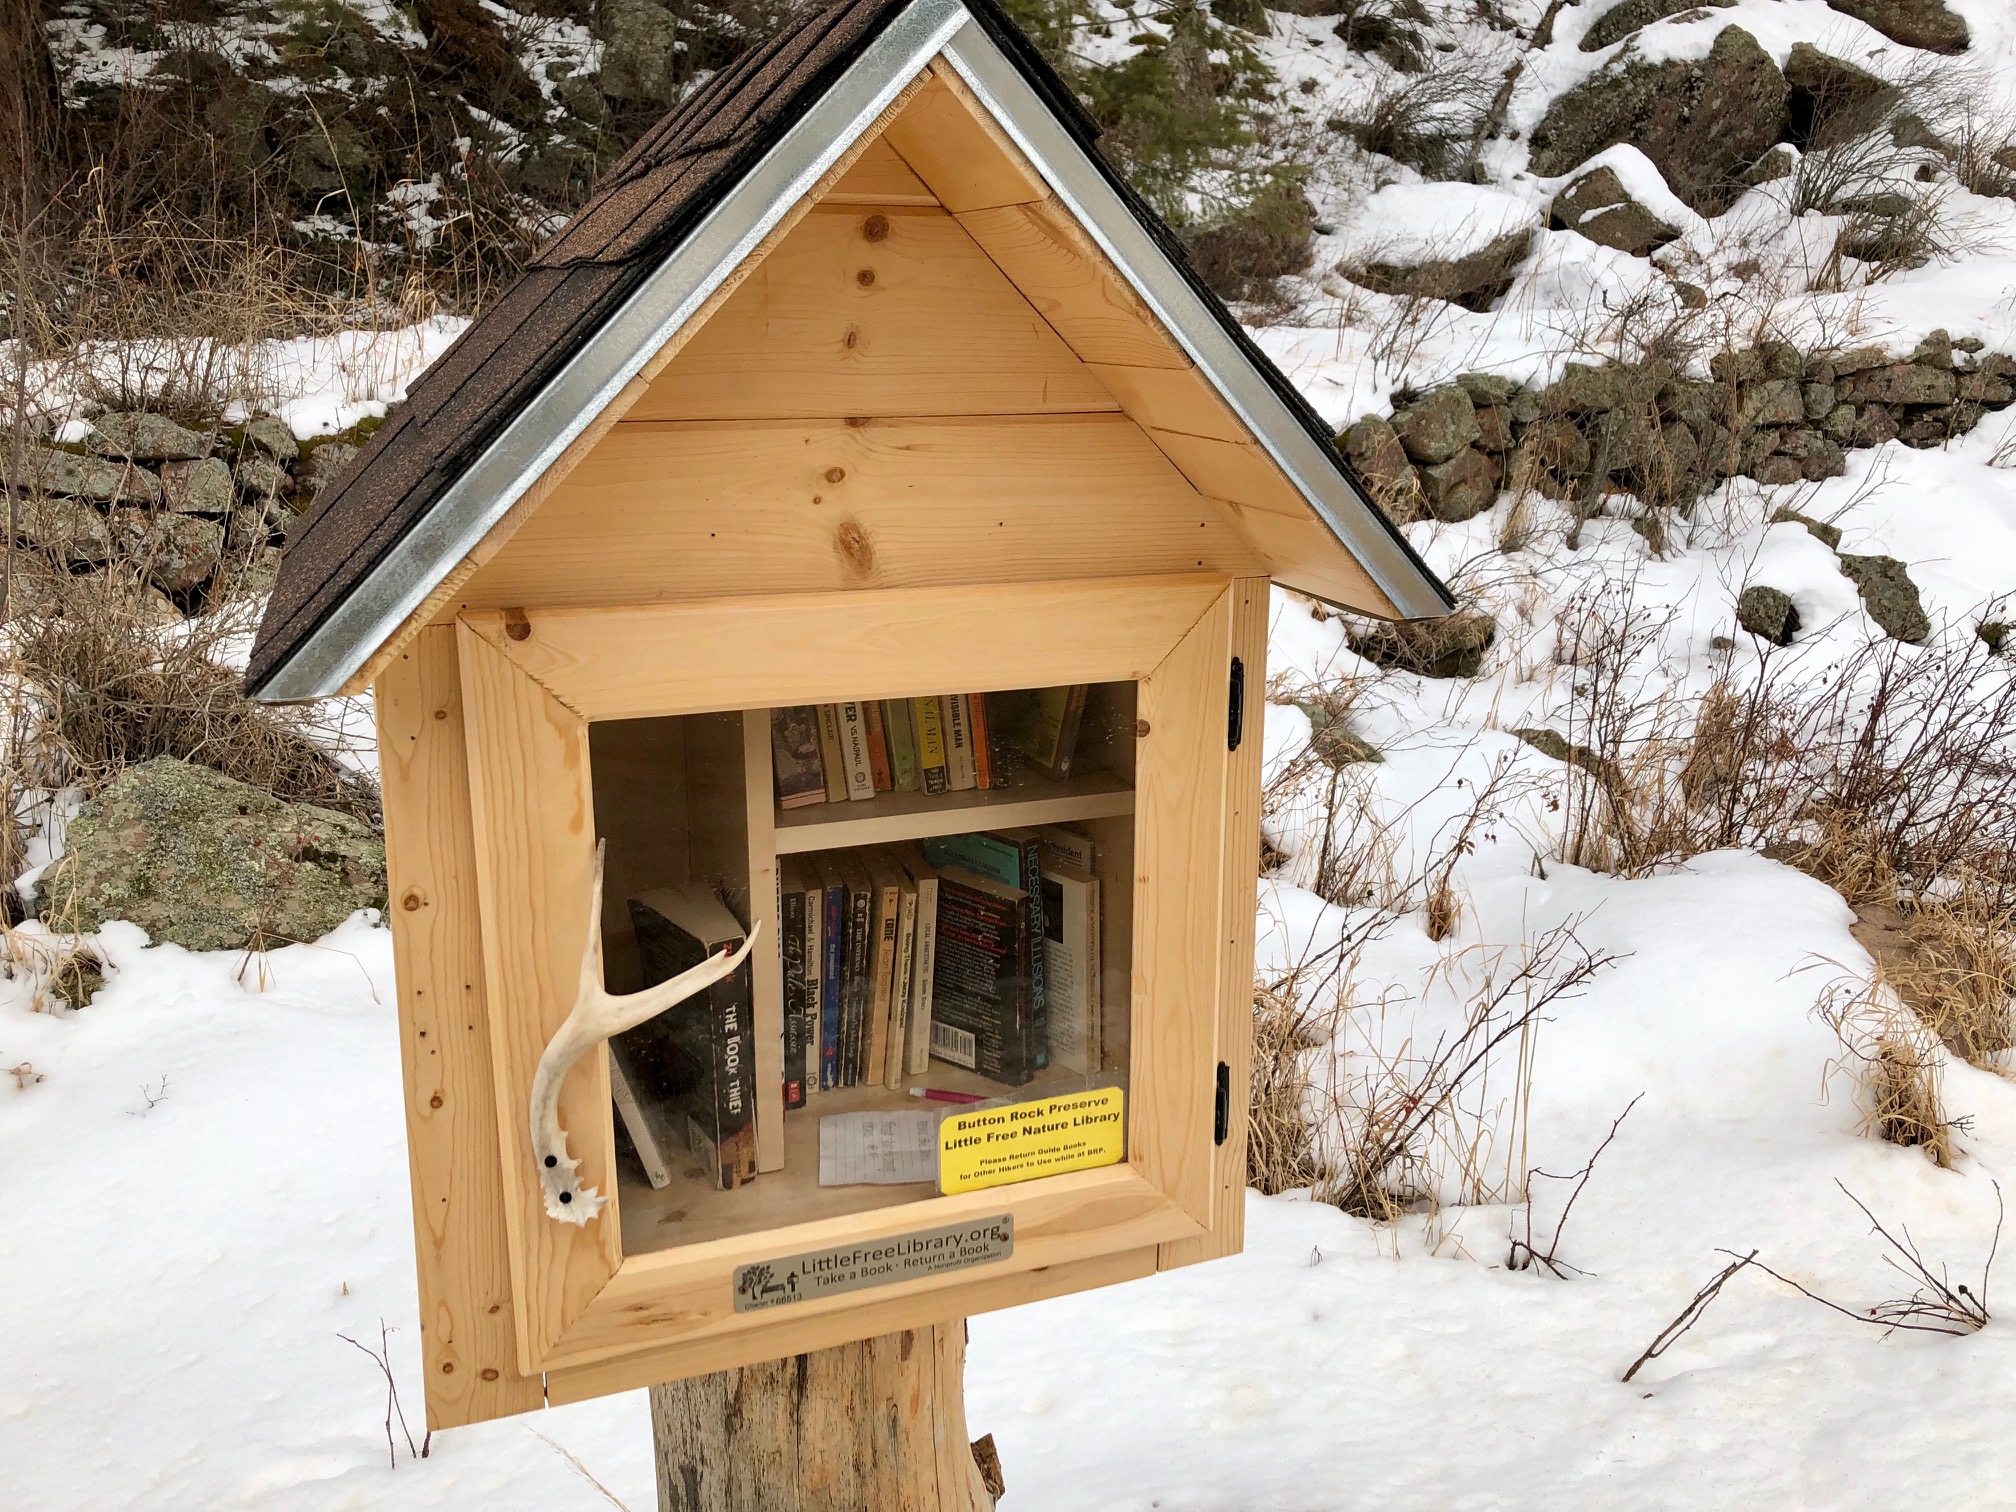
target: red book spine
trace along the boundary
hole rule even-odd
[[[881,702],[867,701],[861,704],[867,728],[867,744],[875,791],[881,792],[892,791],[894,787],[892,767],[885,732]]]
[[[975,769],[975,789],[982,790],[992,787],[990,743],[984,693],[975,693],[968,696],[969,726]]]

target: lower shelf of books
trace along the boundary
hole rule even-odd
[[[730,1190],[721,1190],[708,1164],[681,1147],[667,1163],[668,1186],[651,1187],[632,1153],[619,1143],[618,1182],[625,1254],[635,1254],[923,1200],[938,1194],[934,1157],[932,1177],[912,1183],[822,1185],[822,1176],[860,1174],[835,1167],[836,1161],[863,1158],[862,1150],[834,1151],[835,1136],[829,1132],[826,1159],[822,1162],[822,1120],[834,1119],[845,1125],[854,1114],[958,1115],[973,1105],[929,1100],[911,1094],[915,1088],[1024,1103],[1099,1087],[1125,1087],[1124,1074],[1094,1077],[1052,1065],[1021,1086],[1011,1088],[960,1068],[934,1061],[925,1074],[906,1078],[901,1087],[865,1086],[814,1093],[805,1107],[785,1113],[785,1167],[780,1171],[763,1173]],[[864,1152],[867,1159],[878,1159],[880,1152]]]

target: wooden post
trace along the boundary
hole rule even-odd
[[[1002,1489],[991,1437],[969,1445],[963,1398],[965,1323],[956,1320],[651,1388],[650,1394],[660,1512],[991,1512]]]

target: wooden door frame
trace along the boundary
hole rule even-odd
[[[780,1332],[829,1343],[876,1333],[906,1309],[950,1318],[1049,1291],[1035,1277],[1143,1270],[1159,1247],[1206,1244],[1222,1204],[1212,1108],[1220,1042],[1227,781],[1226,686],[1239,579],[1204,574],[1022,585],[744,598],[630,608],[466,612],[457,628],[514,1321],[521,1373],[563,1372],[581,1383],[648,1356],[655,1379],[776,1355]],[[934,692],[1125,680],[1138,684],[1134,995],[1126,1164],[635,1255],[622,1254],[606,1057],[586,1057],[567,1078],[560,1105],[584,1179],[612,1201],[585,1229],[545,1217],[525,1127],[532,1067],[573,1000],[596,844],[587,730],[591,721]],[[1005,1212],[1016,1218],[1014,1256],[978,1271],[922,1278],[792,1306],[786,1314],[733,1312],[730,1280],[737,1265],[845,1242],[870,1241]]]

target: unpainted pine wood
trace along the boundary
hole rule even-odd
[[[805,217],[630,408],[628,420],[960,415],[1118,410],[1117,403],[950,214],[941,209],[826,204]]]
[[[1297,488],[1258,445],[1249,441],[1233,442],[1163,430],[1149,430],[1150,438],[1202,494],[1236,503],[1249,513],[1260,510],[1297,520],[1310,518],[1310,507]]]
[[[457,645],[467,726],[475,859],[491,1027],[500,1154],[511,1257],[521,1371],[529,1376],[621,1265],[620,1218],[614,1206],[616,1173],[607,1064],[600,1053],[581,1058],[561,1088],[560,1117],[583,1184],[610,1196],[612,1205],[583,1227],[547,1218],[530,1148],[528,1095],[539,1056],[572,1008],[577,991],[596,857],[587,724],[466,627],[458,631]]]
[[[964,211],[1031,202],[1043,198],[1049,191],[1038,174],[951,69],[934,63],[929,81],[886,128],[885,139],[947,209]]]
[[[503,1190],[496,1159],[497,1131],[479,923],[463,715],[453,630],[424,630],[385,667],[374,689],[385,822],[389,897],[397,988],[427,1424],[432,1429],[456,1427],[541,1407],[541,1380],[521,1374],[514,1334]]]
[[[960,223],[1082,360],[1091,365],[1184,369],[1190,360],[1132,288],[1118,275],[1066,206],[1053,196],[1035,202],[957,212]]]
[[[753,1010],[755,1033],[757,1152],[759,1173],[780,1173],[785,1163],[785,1111],[782,1105],[784,1015],[778,861],[776,848],[773,758],[769,708],[746,709],[742,715],[743,842],[747,859],[749,923],[761,931],[762,946],[753,952]]]
[[[571,1325],[565,1337],[542,1362],[548,1372],[683,1344],[701,1347],[764,1327],[775,1318],[771,1312],[736,1313],[731,1282],[737,1266],[841,1245],[863,1244],[1008,1213],[1015,1222],[1014,1254],[973,1270],[894,1281],[877,1288],[875,1301],[936,1296],[950,1312],[966,1310],[959,1299],[966,1288],[1009,1275],[1201,1235],[1205,1222],[1181,1208],[1140,1170],[1121,1164],[983,1191],[944,1196],[629,1256],[619,1272]],[[854,1293],[796,1302],[789,1313],[804,1322],[854,1311],[864,1300]]]
[[[1146,367],[1088,363],[1086,367],[1114,397],[1129,416],[1152,433],[1175,433],[1233,443],[1249,442],[1252,436],[1197,367]]]
[[[1129,1155],[1188,1215],[1207,1226],[1214,1214],[1212,1143],[1220,972],[1231,615],[1229,588],[1139,689],[1132,1054]]]
[[[779,595],[636,607],[468,611],[460,623],[479,640],[582,718],[602,720],[841,699],[922,696],[954,689],[981,691],[1061,683],[1136,679],[1147,675],[1222,594],[1225,578],[1199,574],[1161,578],[1080,579],[1053,583],[892,590],[880,593]]]
[[[877,137],[868,142],[854,163],[820,198],[820,204],[906,205],[929,206],[938,204],[937,198],[884,139]]]
[[[1155,1272],[1157,1250],[1150,1246],[987,1279],[980,1271],[958,1289],[955,1305],[934,1293],[891,1298],[856,1293],[856,1307],[817,1318],[797,1318],[789,1309],[750,1330],[666,1349],[625,1354],[600,1363],[553,1370],[546,1377],[549,1403],[559,1405],[776,1358],[797,1351],[824,1348],[935,1321],[952,1305],[968,1316],[1139,1279]]]
[[[1375,617],[1395,619],[1403,617],[1393,603],[1328,529],[1312,516],[1293,518],[1267,510],[1245,508],[1237,503],[1221,500],[1245,537],[1263,557],[1274,580],[1330,604]]]
[[[652,1388],[650,1395],[660,1512],[991,1512],[996,1500],[985,1486],[968,1438],[963,1393],[965,1324],[953,1319]]]
[[[812,207],[841,182],[929,80],[928,70],[914,78],[804,195],[792,205],[763,239],[708,297],[694,314],[618,393],[479,542],[447,575],[338,691],[349,697],[367,690],[384,666],[424,625],[451,624],[461,585],[535,514],[548,496],[597,445],[689,341],[731,297],[746,277],[786,238]]]
[[[1241,659],[1245,673],[1241,746],[1229,756],[1224,801],[1224,855],[1220,925],[1222,942],[1216,1016],[1216,1059],[1225,1063],[1230,1094],[1227,1140],[1214,1149],[1213,1209],[1209,1232],[1201,1238],[1162,1245],[1158,1268],[1165,1269],[1239,1253],[1243,1249],[1247,1120],[1252,1056],[1255,918],[1260,842],[1261,773],[1264,732],[1269,582],[1263,578],[1247,578],[1232,585],[1230,653]]]
[[[786,593],[1026,582],[1077,576],[1212,571],[1235,575],[1266,570],[1221,503],[1206,502],[1138,428],[1118,413],[1065,416],[871,421],[761,421],[621,426],[511,541],[461,587],[457,608],[552,607],[712,598],[727,592]]]

